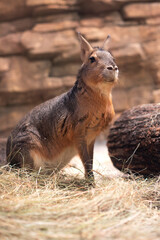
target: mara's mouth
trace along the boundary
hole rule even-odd
[[[107,83],[112,83],[113,84],[118,82],[118,77],[115,77],[111,78],[104,78],[104,82]]]
[[[114,83],[118,82],[118,73],[116,72],[113,74],[109,75],[109,76],[104,74],[103,76],[104,82],[105,82],[108,83],[106,82],[110,83]]]

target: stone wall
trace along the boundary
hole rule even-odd
[[[120,70],[120,82],[113,92],[114,105],[117,112],[138,104],[159,101],[160,69],[160,1],[126,0],[49,0],[1,0],[0,3],[0,136],[6,136],[24,114],[34,106],[69,89],[73,85],[77,71],[81,64],[79,54],[79,44],[76,31],[80,32],[95,46],[102,44],[107,35],[110,34],[112,38],[110,49],[115,58]]]

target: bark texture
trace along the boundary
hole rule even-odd
[[[138,106],[126,111],[117,119],[112,127],[111,127],[108,138],[108,147],[110,156],[113,163],[115,167],[122,171],[126,171],[128,169],[129,171],[147,176],[152,175],[159,175],[160,171],[160,104],[147,104]]]

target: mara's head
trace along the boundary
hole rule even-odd
[[[79,37],[81,49],[81,58],[83,62],[83,64],[81,70],[81,76],[84,82],[88,85],[92,87],[103,88],[104,90],[105,86],[107,87],[111,87],[117,82],[118,78],[118,68],[115,62],[114,61],[113,57],[105,48],[108,43],[109,39],[109,35],[107,38],[104,42],[103,46],[101,47],[102,48],[98,47],[93,48],[85,38],[79,33],[78,35]]]

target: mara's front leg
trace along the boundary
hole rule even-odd
[[[93,156],[94,140],[88,147],[86,141],[84,140],[82,140],[78,142],[77,146],[79,155],[81,159],[85,169],[85,177],[87,181],[88,181],[90,185],[94,185],[94,181],[93,166]]]

